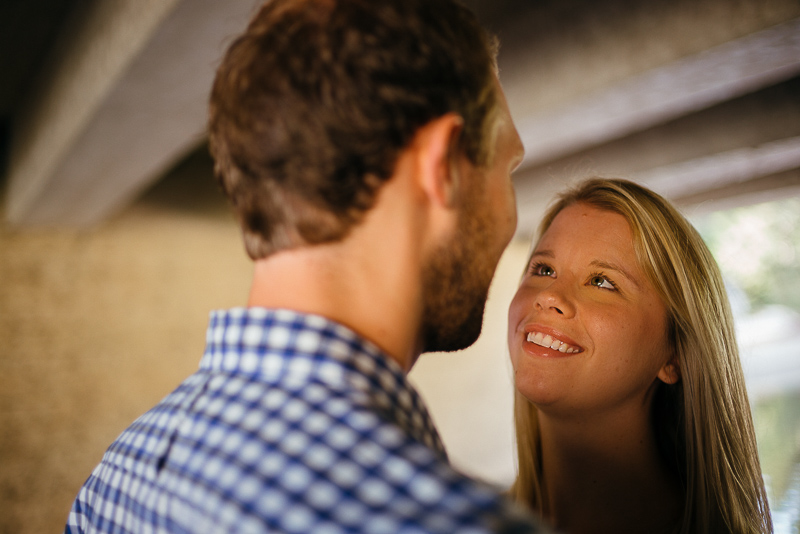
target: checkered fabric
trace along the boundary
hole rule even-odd
[[[151,410],[134,422],[112,445],[80,491],[69,517],[66,532],[275,532],[314,533],[371,532],[375,533],[532,532],[536,529],[516,508],[489,488],[451,469],[437,433],[422,401],[396,363],[350,330],[323,318],[285,310],[241,309],[212,312],[201,368]]]

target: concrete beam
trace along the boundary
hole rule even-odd
[[[674,199],[675,204],[690,216],[696,216],[715,211],[791,198],[800,197],[800,167],[786,171],[746,181],[728,184],[718,189],[708,190],[689,196]]]
[[[61,46],[48,79],[14,130],[10,161],[6,216],[13,225],[91,225],[121,207],[201,141],[204,134],[207,96],[216,64],[230,38],[246,24],[259,0],[105,0],[92,3],[92,9]]]
[[[685,209],[701,212],[776,199],[800,194],[800,136],[769,142],[759,146],[742,148],[634,173],[625,177],[647,186]],[[571,180],[567,178],[551,176],[516,184],[519,211],[517,237],[527,239],[532,237],[547,206],[558,192],[563,190]],[[592,173],[576,173],[575,177],[581,179]]]
[[[684,204],[707,201],[712,196],[727,196],[719,189],[733,190],[735,181],[747,182],[752,188],[757,177],[777,173],[794,166],[790,160],[797,158],[796,145],[800,135],[800,76],[788,81],[651,128],[541,165],[520,170],[514,177],[518,201],[520,237],[531,235],[551,198],[572,181],[594,175],[646,180],[653,175],[653,187],[665,187],[662,192]],[[775,186],[784,189],[785,183],[758,179],[759,187]]]
[[[639,182],[668,198],[687,198],[702,193],[723,189],[739,183],[747,182],[800,168],[800,136],[763,144],[755,147],[747,147],[637,173],[634,177]]]
[[[531,166],[591,147],[653,126],[789,79],[800,73],[800,17],[652,70],[625,80],[609,88],[578,99],[558,109],[528,116],[518,120],[518,128],[526,148],[525,166]]]

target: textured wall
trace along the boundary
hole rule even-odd
[[[252,270],[232,220],[224,212],[209,210],[204,199],[189,199],[189,208],[174,209],[176,190],[166,189],[100,228],[84,232],[45,230],[18,233],[0,226],[0,498],[0,534],[58,532],[63,528],[72,498],[115,435],[195,369],[202,355],[208,311],[245,302]]]

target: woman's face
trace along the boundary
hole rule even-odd
[[[667,366],[671,356],[666,341],[667,319],[665,307],[636,261],[631,230],[625,218],[619,214],[578,203],[563,209],[555,218],[535,249],[522,282],[510,306],[508,340],[517,389],[541,410],[565,413],[593,413],[627,407],[645,406],[656,380],[675,381]]]

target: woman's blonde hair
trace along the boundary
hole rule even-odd
[[[697,231],[668,201],[648,189],[627,180],[592,178],[562,194],[546,214],[539,228],[539,240],[560,211],[577,202],[623,215],[631,227],[635,252],[641,267],[667,307],[668,313],[668,336],[678,363],[681,380],[675,385],[659,384],[652,406],[653,426],[665,465],[673,470],[684,490],[684,512],[678,533],[712,532],[761,533],[772,531],[770,514],[758,458],[754,430],[736,342],[731,311],[722,277],[716,262]],[[517,391],[515,405],[519,475],[510,492],[516,499],[536,510],[546,503],[541,472],[537,410],[527,399]]]

